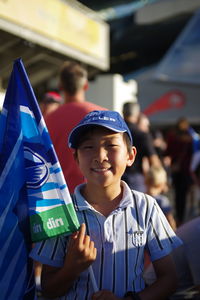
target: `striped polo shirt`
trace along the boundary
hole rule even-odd
[[[138,292],[144,289],[145,285],[142,275],[144,267],[144,249],[148,251],[152,262],[169,254],[175,248],[182,244],[181,240],[174,233],[154,198],[140,192],[130,190],[126,183],[122,181],[123,189],[123,197],[118,207],[107,218],[94,209],[83,197],[80,192],[82,185],[80,185],[76,188],[73,197],[74,204],[77,214],[80,223],[86,223],[87,233],[94,242],[97,252],[97,257],[92,267],[99,290],[104,289],[112,291],[117,296],[122,298],[127,291],[133,291]],[[68,237],[65,235],[37,243],[31,253],[32,258],[42,263],[57,267],[62,267],[64,260],[67,247]],[[94,292],[89,270],[85,270],[77,279],[66,295],[56,299],[79,300],[89,300]]]

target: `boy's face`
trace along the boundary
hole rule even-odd
[[[99,127],[92,131],[83,142],[82,142],[77,151],[77,161],[79,165],[80,169],[86,178],[88,183],[90,183],[104,187],[114,184],[119,183],[124,172],[127,166],[131,166],[134,161],[136,153],[136,149],[133,147],[131,153],[128,152],[126,143],[122,133],[116,133],[103,127]]]

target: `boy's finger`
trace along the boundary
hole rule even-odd
[[[86,227],[84,223],[82,225],[81,223],[80,229],[78,235],[80,245],[81,244],[83,244],[85,236],[86,231]]]
[[[96,259],[97,254],[97,250],[94,246],[93,251],[93,258]]]
[[[90,237],[87,235],[86,234],[83,242],[84,242],[85,247],[89,248],[90,244]]]

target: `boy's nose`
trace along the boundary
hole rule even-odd
[[[95,160],[99,162],[103,162],[103,161],[107,160],[107,152],[105,148],[101,147],[97,149],[95,153],[95,157],[94,155]]]

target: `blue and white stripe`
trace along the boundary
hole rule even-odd
[[[51,142],[49,136],[47,129],[42,116],[38,124],[33,113],[29,108],[24,106],[20,106],[21,117],[22,123],[23,137],[25,142],[28,141],[28,147],[30,147],[30,141],[36,144],[40,143],[48,154],[49,152],[51,160],[47,161],[48,157],[43,157],[45,163],[41,164],[37,161],[37,157],[39,157],[39,152],[36,152],[37,148],[31,148],[33,149],[32,153],[30,149],[27,155],[27,159],[31,159],[37,164],[32,167],[27,168],[27,171],[31,170],[31,180],[36,179],[45,174],[44,168],[48,169],[48,174],[46,174],[45,182],[43,182],[35,188],[31,188],[28,181],[27,183],[27,187],[29,202],[30,215],[37,213],[43,212],[62,205],[71,203],[71,199],[68,190],[60,165],[58,161]],[[24,147],[25,152],[27,147]]]

